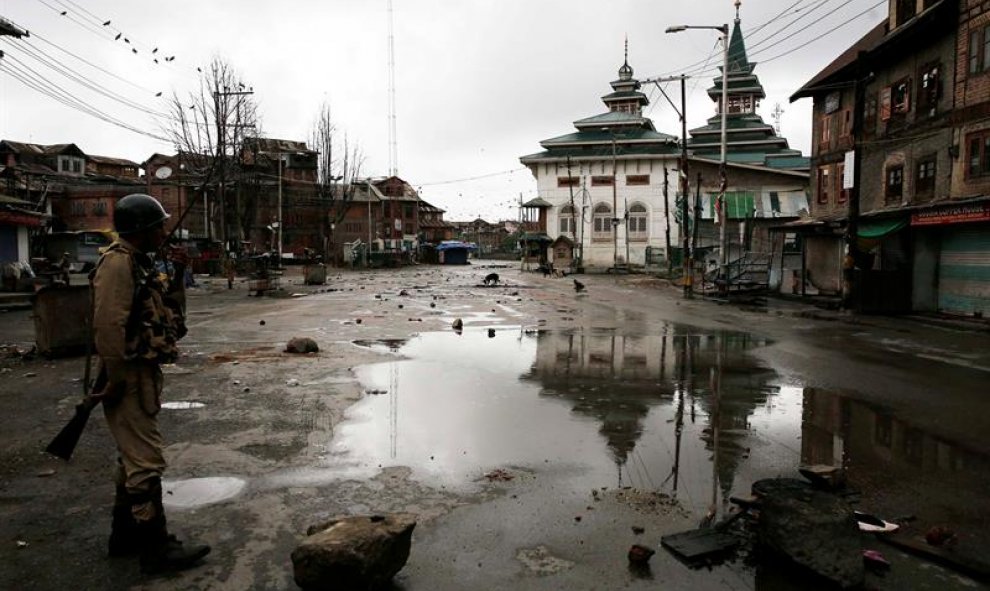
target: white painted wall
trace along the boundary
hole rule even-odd
[[[617,164],[616,207],[613,217],[624,218],[626,207],[638,202],[646,206],[648,214],[648,232],[646,241],[630,241],[629,246],[629,261],[635,264],[644,264],[647,246],[666,252],[666,227],[663,191],[664,167],[668,168],[671,239],[672,245],[677,246],[679,233],[673,213],[675,205],[678,178],[676,172],[677,156],[668,159],[651,158],[619,160]],[[572,160],[571,176],[578,179],[579,186],[573,187],[575,209],[583,212],[583,229],[579,223],[576,236],[568,236],[576,241],[580,239],[584,246],[583,255],[585,268],[604,269],[613,266],[613,241],[592,241],[593,210],[596,204],[604,203],[611,207],[613,203],[613,188],[609,186],[592,186],[591,176],[612,175],[612,162],[610,156],[593,160]],[[566,163],[542,163],[534,166],[539,196],[554,206],[548,211],[547,232],[552,239],[560,235],[560,210],[571,203],[570,188],[557,186],[558,176],[567,177]],[[621,261],[626,259],[626,227],[623,223],[618,226],[618,253]],[[625,182],[626,175],[650,174],[650,185],[627,186]]]

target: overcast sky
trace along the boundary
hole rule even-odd
[[[29,52],[44,52],[69,72],[117,96],[162,111],[172,90],[184,93],[196,84],[197,69],[218,55],[228,60],[254,89],[267,137],[306,140],[321,103],[329,101],[337,127],[360,143],[366,155],[364,172],[379,176],[388,172],[387,81],[387,0],[317,0],[276,2],[253,0],[172,0],[168,3],[133,0],[0,0],[0,15],[33,33],[27,43],[0,37],[8,61],[0,66],[0,138],[41,143],[76,143],[84,152],[142,161],[154,152],[174,152],[166,143],[115,126],[56,102],[9,76],[5,67],[29,68],[73,97],[134,127],[160,134],[161,124],[145,113],[107,98],[37,61]],[[733,0],[673,2],[658,0],[393,0],[399,175],[420,189],[423,198],[447,210],[446,220],[515,218],[520,192],[526,200],[536,195],[534,178],[517,162],[520,156],[540,151],[538,141],[573,131],[572,121],[605,111],[601,99],[622,63],[624,37],[629,38],[629,62],[639,79],[700,69],[699,61],[718,66],[717,32],[703,30],[664,35],[664,28],[677,24],[717,25],[734,19]],[[759,112],[769,124],[775,104],[783,106],[782,133],[795,148],[810,152],[810,99],[789,104],[789,95],[886,15],[885,0],[744,0],[740,14],[750,56],[767,93]],[[695,128],[715,113],[706,92],[715,71],[689,83],[688,125]],[[656,90],[643,87],[653,100],[648,112],[659,130],[680,135],[677,117]],[[76,54],[116,77],[77,60],[62,50]],[[154,64],[153,58],[173,55],[174,62]],[[667,91],[676,101],[679,90],[671,83]]]

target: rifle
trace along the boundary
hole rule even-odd
[[[102,365],[95,382],[91,384],[91,375],[93,351],[93,326],[95,301],[91,283],[90,296],[90,311],[86,321],[86,361],[83,382],[83,399],[75,406],[75,413],[70,420],[47,446],[45,452],[68,462],[85,428],[92,410],[102,402],[103,392],[107,386],[108,380],[106,367]],[[160,251],[170,245],[176,231],[191,209],[191,203],[158,249]]]
[[[69,460],[87,423],[91,412],[102,400],[101,395],[92,395],[90,391],[102,393],[108,383],[106,368],[101,365],[101,369],[91,390],[92,346],[93,332],[92,328],[93,316],[93,304],[91,300],[90,312],[86,320],[86,362],[83,383],[83,400],[75,406],[75,414],[69,422],[55,437],[46,448],[46,452],[64,460]]]

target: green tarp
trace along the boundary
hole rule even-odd
[[[860,221],[857,233],[860,238],[873,239],[878,239],[901,229],[907,225],[908,219],[887,219],[883,220]]]

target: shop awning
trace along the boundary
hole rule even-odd
[[[904,228],[908,223],[908,219],[884,219],[878,220],[860,221],[857,234],[860,238],[873,239],[878,239]]]

